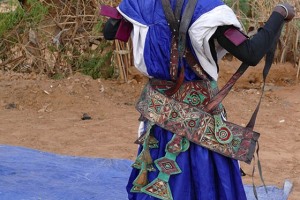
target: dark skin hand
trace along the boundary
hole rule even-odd
[[[285,20],[287,22],[291,21],[295,16],[295,10],[294,6],[290,5],[292,4],[286,3],[282,3],[282,5],[286,7],[288,12],[288,14],[286,11],[283,7],[279,6],[277,6],[272,10],[279,13],[285,17],[286,17]],[[287,15],[287,18],[286,16]]]

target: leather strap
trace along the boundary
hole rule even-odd
[[[186,44],[186,34],[192,18],[195,8],[197,1],[198,0],[189,0],[184,10],[180,21],[180,14],[183,4],[184,0],[177,0],[176,5],[175,12],[172,11],[171,5],[169,0],[161,0],[167,21],[168,21],[170,28],[171,31],[178,41],[177,40],[178,45],[179,59],[180,59],[184,56]]]
[[[185,54],[186,46],[186,33],[192,18],[197,1],[198,0],[189,0],[183,13],[181,20],[180,19],[180,15],[181,11],[184,1],[182,0],[177,0],[176,5],[175,11],[173,12],[171,5],[169,0],[161,0],[164,12],[169,26],[172,33],[171,55],[170,70],[170,75],[172,80],[176,82],[174,86],[170,90],[165,93],[168,95],[173,95],[180,87],[184,80],[184,66],[182,60]],[[179,76],[177,79],[178,71],[178,66],[179,62],[181,65],[181,71]]]
[[[173,11],[169,0],[161,0],[163,8],[165,15],[166,18],[169,26],[170,26],[170,30],[171,30],[173,34],[177,34],[176,33],[179,29],[179,23],[177,18],[177,21]],[[182,1],[184,0],[178,0],[176,4],[176,14],[181,13],[177,10],[179,10],[179,7],[180,1],[184,2]]]
[[[277,33],[275,37],[275,39],[270,49],[266,55],[265,62],[265,64],[263,72],[263,83],[262,90],[259,102],[254,112],[251,117],[251,118],[246,127],[250,129],[251,130],[253,130],[255,125],[257,116],[260,106],[264,92],[265,85],[266,79],[273,62],[277,45],[277,44],[279,40],[284,23],[283,23]],[[258,169],[260,177],[260,178],[267,193],[267,189],[263,178],[261,165],[259,157],[259,144],[257,141],[257,148],[256,152],[258,159]],[[255,185],[253,188],[256,199],[258,199],[257,192],[256,193],[256,188]],[[254,185],[254,181],[253,184]]]
[[[279,39],[283,25],[282,23],[282,25],[278,31],[273,43],[270,49],[267,53],[266,55],[265,64],[263,72],[263,83],[262,90],[259,102],[254,112],[251,117],[251,118],[246,127],[252,130],[254,129],[255,124],[257,116],[260,106],[262,98],[263,97],[266,78],[272,65],[275,53],[275,52]],[[238,70],[236,72],[229,80],[219,92],[207,105],[204,109],[204,111],[209,112],[213,111],[221,102],[228,94],[231,89],[236,82],[244,73],[248,68],[250,66],[246,63],[242,63]]]
[[[175,12],[173,12],[171,5],[169,0],[162,0],[163,9],[169,26],[172,33],[171,47],[170,66],[170,73],[171,79],[172,81],[176,81],[178,73],[178,46],[177,41],[180,23],[180,17],[182,6],[184,1],[182,0],[177,0],[176,5]],[[177,82],[181,81],[182,80],[177,80]],[[178,84],[180,83],[175,83]]]
[[[182,16],[182,19],[180,24],[179,31],[178,45],[179,57],[183,57],[185,53],[186,45],[186,33],[190,24],[192,17],[194,13],[195,8],[197,1],[198,0],[189,0],[189,1],[186,6],[185,10]]]
[[[208,81],[209,83],[210,79],[209,76],[207,74],[203,69],[201,65],[190,50],[186,50],[186,52],[185,57],[187,62],[195,74],[202,80]]]
[[[182,67],[180,73],[179,78],[177,80],[175,85],[171,88],[165,91],[165,93],[167,96],[171,96],[177,92],[182,84],[184,80],[184,67]]]
[[[260,106],[262,98],[263,97],[266,80],[268,74],[272,65],[274,58],[277,45],[277,44],[279,40],[284,23],[283,23],[277,33],[275,37],[275,39],[270,49],[266,55],[265,60],[265,64],[263,72],[263,85],[261,90],[262,90],[259,102],[248,124],[247,123],[247,127],[253,129],[255,125],[256,119]]]

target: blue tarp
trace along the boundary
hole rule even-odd
[[[64,156],[35,150],[21,147],[10,146],[4,145],[0,145],[0,200],[93,200],[127,200],[125,188],[131,169],[132,160],[112,159],[93,158]],[[259,199],[276,200],[286,200],[292,188],[292,183],[286,180],[283,188],[278,188],[274,186],[267,186],[268,190],[267,195],[263,187],[257,187]],[[249,200],[254,200],[253,190],[252,186],[245,185],[245,189]]]

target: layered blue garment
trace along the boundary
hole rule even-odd
[[[170,176],[169,183],[174,200],[215,200],[219,199],[230,200],[245,200],[246,196],[244,190],[237,161],[223,156],[193,143],[191,143],[189,149],[185,152],[179,154],[176,161],[182,172],[178,174]],[[169,67],[170,59],[170,55],[171,33],[166,20],[160,0],[123,0],[118,8],[123,16],[133,23],[134,29],[132,32],[133,50],[136,67],[147,76],[165,80],[170,80],[170,71]],[[208,41],[218,26],[231,24],[239,27],[240,25],[231,9],[225,5],[219,0],[211,0],[209,1],[198,1],[188,32],[188,44],[193,48],[194,52],[205,71],[215,80],[217,80],[217,65],[211,55]],[[159,148],[150,150],[151,156],[153,160],[164,157],[166,144],[170,141],[174,134],[165,130],[158,126],[154,126],[153,131],[153,135],[159,142]],[[139,170],[133,169],[127,186],[128,196],[130,200],[149,200],[155,198],[143,193],[134,193],[130,192],[133,182],[139,174]],[[197,80],[197,77],[188,66],[185,70],[185,81]],[[148,174],[149,183],[157,177],[159,172],[157,168],[156,171]],[[174,9],[176,1],[172,0],[171,3]],[[187,1],[185,1],[183,7],[185,8]],[[221,57],[220,50],[218,57]]]

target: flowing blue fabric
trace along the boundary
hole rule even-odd
[[[172,194],[174,200],[246,200],[246,196],[243,186],[237,161],[220,155],[198,145],[191,143],[189,149],[185,152],[179,154],[176,161],[183,173],[171,176],[169,182]],[[149,27],[146,39],[144,53],[144,57],[148,73],[152,77],[166,80],[170,80],[169,69],[170,53],[171,33],[167,24],[162,8],[161,1],[157,0],[149,0],[145,1],[135,0],[123,0],[119,6],[120,10],[127,16],[136,21]],[[153,160],[160,158],[165,156],[165,150],[166,144],[173,138],[173,133],[167,131],[156,125],[153,129],[153,135],[159,142],[159,148],[150,150],[151,155]],[[219,0],[212,0],[208,1],[198,1],[192,20],[192,22],[199,18],[200,16],[218,6],[223,5],[223,2]],[[131,193],[132,183],[139,174],[139,170],[133,169],[127,186],[128,196],[130,200],[149,200],[155,198],[142,193]],[[186,81],[198,79],[190,68],[186,68],[185,77]],[[150,172],[148,176],[150,182],[157,177],[159,171],[156,167],[156,172]],[[176,1],[171,1],[174,9]],[[183,7],[186,7],[186,0]],[[139,151],[143,150],[140,147]]]
[[[50,153],[28,148],[4,145],[0,145],[0,199],[3,200],[97,200],[124,200],[128,199],[127,194],[125,189],[131,169],[132,160],[82,157],[76,157]],[[263,200],[287,200],[292,189],[293,185],[290,181],[286,180],[282,189],[275,186],[267,186],[268,194],[262,186],[257,187],[258,199]],[[248,200],[256,200],[253,194],[253,189],[251,185],[244,186]],[[144,195],[139,198],[149,199],[148,196]],[[179,199],[186,200],[183,196]],[[188,186],[185,190],[189,190]]]
[[[149,0],[145,1],[135,0],[124,0],[120,3],[119,7],[122,12],[130,18],[141,24],[148,26],[149,28],[145,42],[144,57],[148,73],[151,76],[159,79],[168,80],[170,79],[169,68],[170,55],[171,33],[165,17],[163,9],[160,0]],[[193,17],[192,16],[191,24],[196,20],[202,15],[216,7],[225,4],[220,0],[211,0],[209,1],[198,1],[195,10]],[[193,72],[187,67],[188,73],[185,74],[186,80],[192,80],[197,78]],[[176,4],[176,1],[172,0],[171,3],[174,9]],[[182,9],[183,11],[188,1],[185,1]]]
[[[171,176],[169,182],[172,194],[174,200],[246,200],[246,195],[243,186],[237,161],[226,157],[195,144],[191,143],[188,151],[179,154],[176,161],[182,171],[181,174]],[[150,150],[153,160],[165,156],[165,146],[170,141],[174,134],[156,126],[153,136],[159,141],[159,148]],[[131,193],[132,183],[139,173],[139,170],[133,168],[127,187],[128,194],[128,199],[133,200],[144,200],[157,199],[142,193]],[[155,172],[150,172],[148,177],[150,182],[156,178],[159,172],[157,168]]]

